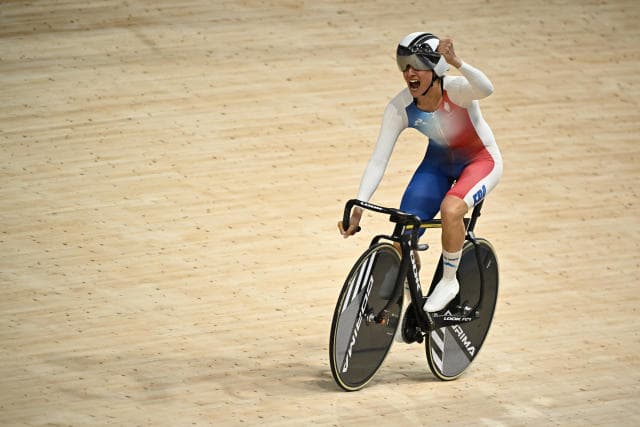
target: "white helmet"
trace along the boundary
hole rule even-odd
[[[449,70],[449,66],[444,57],[437,50],[439,43],[439,39],[431,33],[419,32],[415,32],[404,37],[398,45],[396,54],[397,64],[401,71],[405,71],[408,65],[418,70],[433,70],[438,77],[442,77]]]

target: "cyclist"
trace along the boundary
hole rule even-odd
[[[381,181],[399,134],[406,128],[414,128],[429,138],[426,153],[409,183],[401,200],[400,210],[416,215],[423,220],[430,220],[440,211],[442,222],[442,243],[443,277],[425,303],[423,309],[429,312],[440,311],[458,294],[459,288],[456,274],[465,237],[464,215],[496,186],[502,174],[502,159],[492,131],[482,116],[478,101],[493,93],[493,85],[484,73],[461,60],[456,54],[452,39],[441,39],[429,33],[417,32],[408,35],[401,40],[397,48],[396,59],[407,86],[390,101],[384,112],[381,128],[374,150],[362,177],[357,198],[368,202]],[[349,228],[345,231],[341,221],[337,226],[345,238],[355,233],[362,217],[362,208],[354,208]],[[457,68],[463,76],[448,76],[449,64]]]

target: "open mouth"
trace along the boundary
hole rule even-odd
[[[413,79],[408,82],[408,84],[410,89],[414,90],[418,89],[420,85],[420,81],[416,79]]]

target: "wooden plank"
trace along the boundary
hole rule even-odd
[[[60,2],[4,2],[0,8],[0,360],[0,425],[364,425],[382,419],[393,425],[638,425],[640,421],[640,323],[637,319],[640,235],[639,186],[640,6],[634,1],[429,2],[425,3],[368,1],[334,2],[170,0],[90,3],[71,0]],[[327,342],[332,312],[343,278],[372,235],[390,230],[388,222],[367,214],[360,236],[343,241],[335,228],[345,201],[353,197],[374,142],[385,103],[404,85],[394,63],[395,44],[405,33],[423,29],[454,38],[459,56],[488,73],[497,91],[480,104],[504,154],[506,174],[488,200],[477,230],[498,249],[502,277],[500,300],[488,341],[470,371],[454,382],[440,383],[429,373],[422,347],[397,345],[372,383],[359,393],[341,393],[330,377]],[[374,202],[394,206],[424,152],[425,142],[417,133],[403,133]],[[425,281],[438,256],[438,230],[427,231],[433,249],[423,257]]]

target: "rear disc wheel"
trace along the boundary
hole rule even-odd
[[[463,323],[434,330],[429,334],[429,338],[425,343],[427,359],[431,370],[436,377],[446,381],[458,378],[477,356],[484,342],[490,328],[494,313],[497,300],[499,276],[498,266],[495,250],[486,239],[476,238],[477,248],[471,241],[465,241],[457,274],[460,285],[460,293],[441,313],[446,314],[451,314],[455,311],[452,307],[463,305],[473,307],[481,300],[481,304],[478,308],[478,318],[468,323]],[[438,282],[441,276],[441,267],[436,272],[432,283],[432,287]],[[481,278],[480,268],[484,279],[484,286],[481,287]]]

